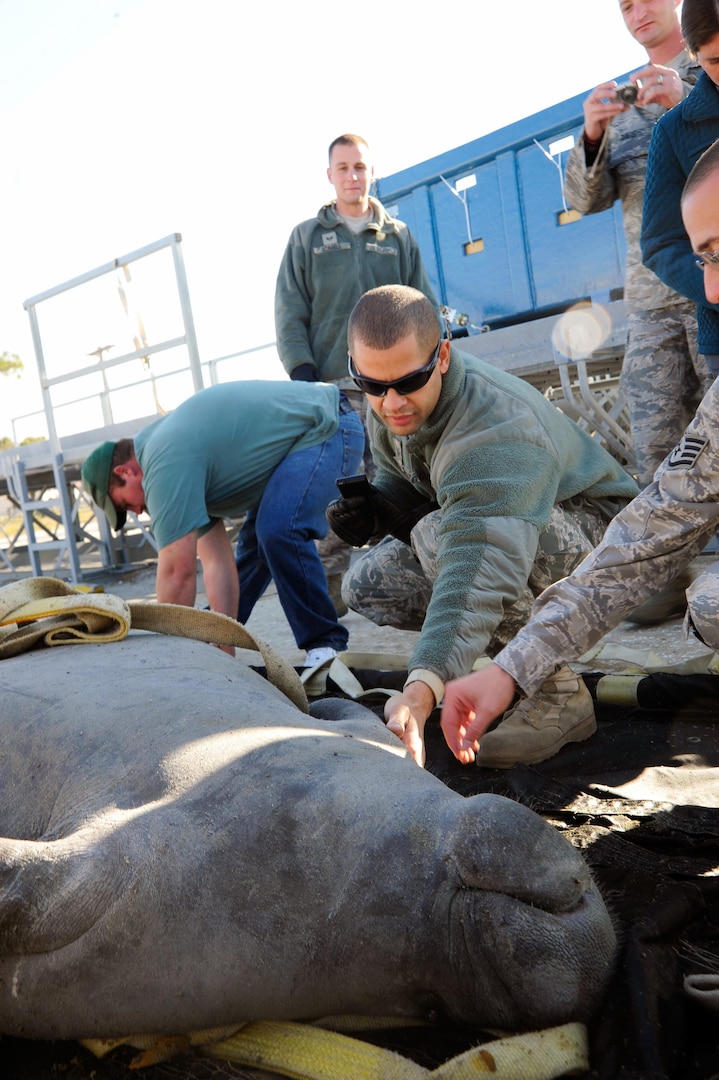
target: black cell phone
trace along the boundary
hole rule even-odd
[[[371,486],[365,474],[359,474],[348,477],[337,478],[336,483],[342,497],[347,498],[359,496],[369,496],[371,493]]]

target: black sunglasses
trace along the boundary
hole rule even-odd
[[[411,373],[399,379],[391,381],[381,381],[370,379],[360,375],[355,368],[352,356],[348,353],[348,373],[360,390],[367,395],[375,397],[384,397],[390,389],[394,389],[399,396],[406,396],[419,390],[427,384],[439,360],[440,347],[443,340],[441,336],[436,348],[427,364]]]

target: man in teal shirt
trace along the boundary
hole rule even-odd
[[[365,436],[359,419],[332,384],[248,381],[223,384],[200,391],[168,415],[150,424],[133,439],[102,443],[85,462],[81,471],[85,488],[116,530],[124,525],[127,511],[149,513],[158,547],[157,601],[193,606],[196,598],[196,561],[199,556],[210,607],[245,623],[255,603],[272,579],[299,648],[306,649],[310,665],[347,647],[348,631],[338,622],[314,540],[326,533],[325,508],[336,492],[335,480],[358,471]],[[234,557],[223,519],[246,515]]]

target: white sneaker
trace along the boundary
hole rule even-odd
[[[315,667],[332,659],[337,656],[337,651],[331,647],[317,647],[307,651],[305,662],[303,666],[308,668]]]

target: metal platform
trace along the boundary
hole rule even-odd
[[[124,567],[136,560],[137,551],[157,551],[148,523],[129,513],[127,527],[118,536],[112,533],[104,514],[95,512],[95,507],[82,490],[80,471],[83,460],[103,441],[130,438],[157,417],[151,416],[102,428],[60,439],[60,454],[55,454],[48,440],[0,452],[0,494],[5,496],[9,509],[5,524],[1,526],[5,541],[0,543],[0,577],[5,573],[12,577],[52,575],[67,578],[77,584],[94,570]]]

